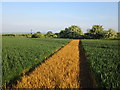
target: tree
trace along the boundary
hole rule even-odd
[[[40,35],[36,34],[32,34],[32,36],[30,37],[35,38],[40,38]]]
[[[117,32],[117,38],[120,38],[120,32]]]
[[[39,31],[36,33],[41,34],[43,34]]]
[[[112,29],[106,30],[105,31],[101,25],[93,25],[91,30],[90,28],[87,33],[85,35],[86,38],[98,39],[103,38],[113,38],[117,37],[117,35],[116,31]]]
[[[104,36],[104,31],[103,26],[99,25],[94,25],[93,24],[92,29],[89,29],[86,35],[87,38],[98,39],[105,37]],[[87,35],[88,35],[88,36],[87,37]]]
[[[117,32],[115,30],[111,29],[109,29],[106,34],[106,37],[109,38],[113,38],[117,37]]]
[[[49,31],[44,35],[47,37],[55,37],[56,38],[58,36],[51,31]]]
[[[35,38],[39,38],[43,36],[44,35],[40,32],[39,32],[32,34],[32,36],[30,37]]]
[[[60,33],[60,37],[63,38],[82,38],[80,37],[84,34],[83,33],[80,27],[76,26],[77,25],[73,25],[67,28],[64,29],[66,30],[61,30]]]
[[[103,32],[103,26],[99,25],[94,25],[93,24],[92,29],[88,30],[88,33],[95,34],[97,34]]]
[[[46,35],[50,35],[53,34],[52,31],[48,31],[46,34]]]
[[[55,36],[58,37],[59,37],[59,33],[55,33]]]

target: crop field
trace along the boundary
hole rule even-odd
[[[2,47],[3,45],[2,50],[3,67],[2,71],[3,70],[2,82],[4,83],[8,83],[12,80],[16,78],[21,75],[21,74],[26,72],[33,67],[40,63],[63,46],[64,46],[69,42],[71,41],[67,39],[45,39],[47,38],[39,39],[26,38],[14,37],[2,37]]]
[[[91,70],[95,75],[95,78],[97,83],[97,87],[110,88],[117,88],[119,87],[120,89],[120,58],[119,53],[120,45],[118,40],[82,40],[82,44],[84,48],[87,55],[88,62],[90,66]]]
[[[3,86],[6,82],[7,84],[9,83],[16,80],[17,78],[21,79],[16,81],[18,82],[14,84],[12,84],[12,87],[17,88],[66,88],[91,88],[92,84],[89,78],[91,78],[89,74],[89,69],[85,67],[91,66],[90,67],[90,71],[92,76],[93,75],[96,82],[96,87],[105,88],[120,88],[120,74],[119,76],[120,70],[120,62],[119,53],[120,45],[119,40],[90,40],[92,39],[86,40],[86,39],[79,41],[81,40],[74,40],[66,39],[44,38],[35,38],[15,37],[11,37],[3,36],[2,41],[2,60],[3,58],[2,67],[2,71],[3,73],[2,78]],[[28,75],[24,73],[28,72],[31,68],[33,68],[31,72]],[[85,49],[83,50],[85,51],[81,52],[81,48]],[[83,54],[87,56],[84,58]],[[86,57],[86,62],[84,62],[84,61]]]
[[[45,60],[47,61],[35,69],[32,73],[29,74],[31,75],[25,75],[23,76],[21,81],[18,81],[17,85],[13,87],[18,88],[42,88],[40,87],[49,88],[78,88],[80,87],[80,83],[78,82],[79,76],[79,50],[78,46],[79,44],[79,40],[73,40],[59,51],[52,56],[53,57],[48,58],[48,60]]]

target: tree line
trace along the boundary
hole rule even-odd
[[[83,39],[95,39],[110,38],[117,38],[119,36],[120,37],[119,33],[120,34],[120,33],[116,32],[116,31],[112,29],[104,30],[103,26],[101,25],[93,25],[92,28],[87,30],[87,33],[83,33],[80,27],[76,26],[77,25],[73,25],[67,28],[64,29],[66,30],[61,30],[59,34],[59,37],[64,38],[68,38]]]
[[[33,33],[25,34],[21,34],[18,36],[25,36],[31,38],[42,38],[40,37],[51,38],[49,37],[54,38],[62,38],[77,39],[95,39],[110,38],[120,38],[120,32],[116,32],[116,31],[112,29],[104,30],[103,26],[101,25],[93,25],[92,28],[87,30],[87,33],[83,33],[82,29],[78,26],[74,25],[73,25],[69,27],[64,29],[65,30],[62,30],[58,33],[54,33],[51,31],[49,31],[45,34],[40,33],[42,32],[38,32],[31,34]],[[3,36],[14,36],[16,35],[10,34],[3,34]]]

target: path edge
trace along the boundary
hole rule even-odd
[[[90,67],[90,65],[88,61],[88,58],[87,58],[87,52],[85,50],[82,44],[82,41],[81,40],[79,41],[79,55],[82,58],[80,59],[80,78],[84,76],[82,76],[83,75],[85,76],[85,74],[88,74],[86,78],[89,78],[87,80],[83,78],[83,80],[81,78],[80,83],[82,84],[80,86],[81,88],[96,88],[96,80],[95,80],[95,75]],[[81,69],[87,68],[85,69],[85,71],[81,71]],[[82,66],[83,63],[85,66]],[[86,83],[86,82],[88,82]],[[84,60],[83,60],[84,59]],[[86,67],[85,67],[86,66]],[[84,84],[84,85],[83,85]]]

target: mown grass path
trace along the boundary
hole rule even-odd
[[[59,51],[52,56],[47,60],[39,66],[32,72],[28,75],[25,75],[23,76],[21,81],[18,81],[17,85],[12,87],[16,88],[45,88],[43,87],[48,88],[78,88],[80,87],[80,83],[78,82],[79,78],[80,69],[79,64],[80,66],[79,51],[79,40],[74,40],[72,41]]]

